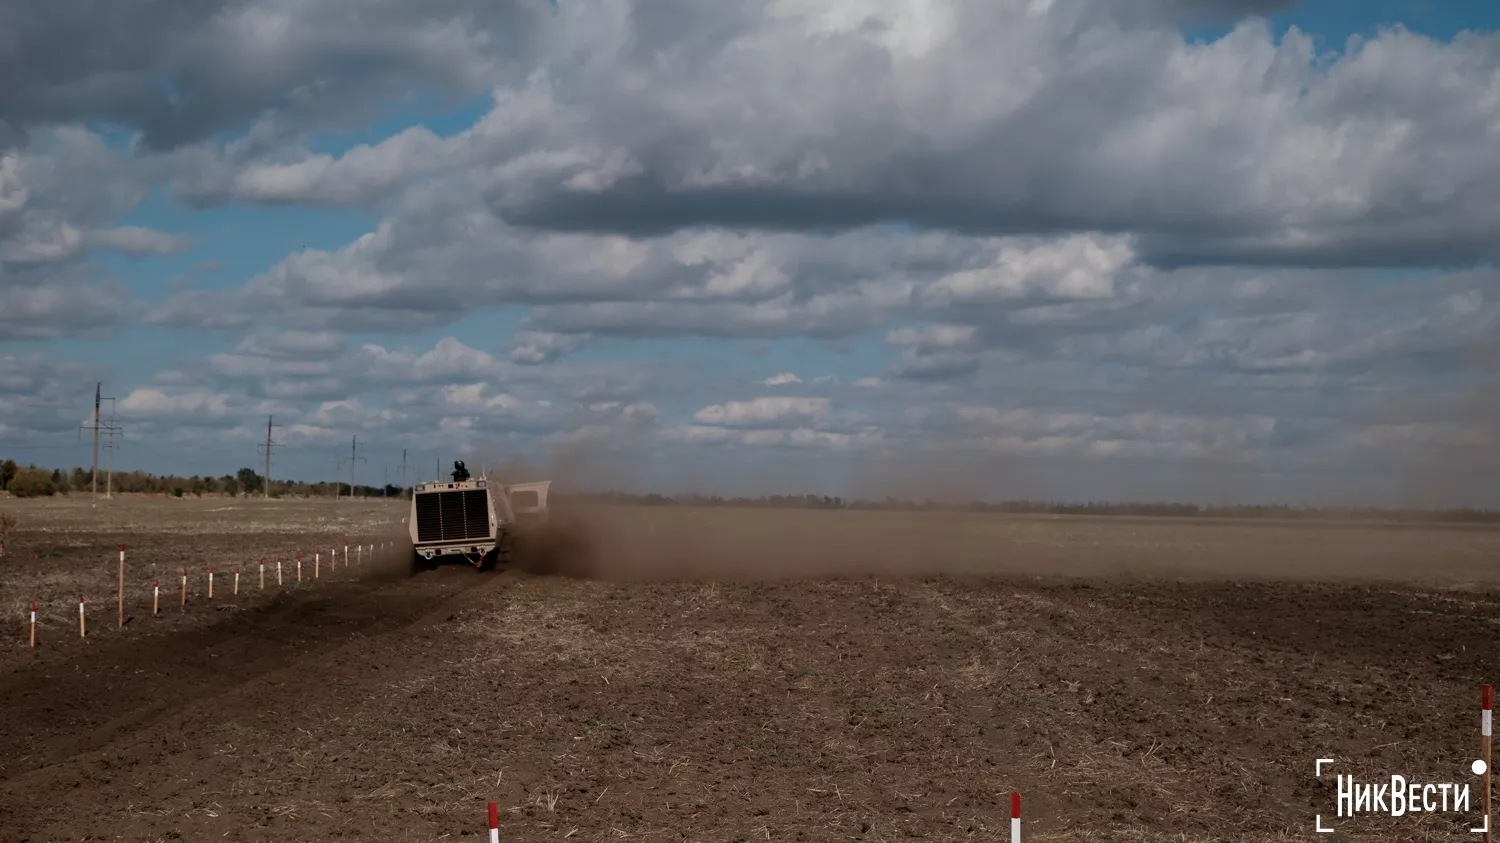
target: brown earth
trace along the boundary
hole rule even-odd
[[[131,624],[114,627],[114,546],[125,541],[136,587],[151,566],[227,566],[399,530],[399,504],[332,502],[116,501],[95,510],[77,501],[6,504],[23,529],[0,567],[0,595],[15,612],[0,655],[0,840],[482,840],[486,801],[500,803],[504,840],[1008,840],[1009,791],[1025,794],[1026,840],[1281,840],[1312,834],[1315,813],[1354,839],[1421,840],[1465,834],[1480,812],[1334,819],[1333,783],[1313,776],[1315,758],[1337,758],[1336,772],[1476,785],[1478,685],[1497,678],[1497,531],[1483,529],[682,508],[612,509],[565,515],[524,567],[592,576],[592,580],[450,567],[406,578],[402,550],[297,587],[192,602],[151,617],[148,584],[131,591]],[[21,603],[36,593],[47,613],[40,648],[27,649]],[[71,592],[96,588],[100,618],[80,641]]]

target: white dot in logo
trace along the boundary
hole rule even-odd
[[[1486,763],[1481,759],[1474,761],[1470,767],[1475,775],[1483,775],[1487,768]]]

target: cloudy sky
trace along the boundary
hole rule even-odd
[[[0,456],[51,465],[89,464],[79,436],[98,379],[125,432],[116,466],[216,475],[258,465],[268,415],[277,421],[275,476],[328,477],[358,435],[360,480],[396,479],[405,448],[414,480],[431,476],[435,460],[553,459],[570,483],[726,492],[929,493],[1021,497],[1500,504],[1500,6],[1431,0],[468,0],[55,0],[0,3]]]

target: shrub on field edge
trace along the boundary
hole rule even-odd
[[[16,524],[15,518],[5,513],[0,513],[0,558],[4,558],[6,551],[6,541],[15,528]]]
[[[18,498],[25,498],[47,496],[53,496],[56,492],[50,473],[39,469],[28,468],[19,470],[8,485],[8,491]]]

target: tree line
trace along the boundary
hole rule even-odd
[[[578,503],[619,504],[654,506],[691,506],[873,510],[958,511],[1043,515],[1076,515],[1297,520],[1432,521],[1463,523],[1500,523],[1500,510],[1476,508],[1404,509],[1369,507],[1298,507],[1276,504],[1213,506],[1174,502],[1072,502],[1025,500],[957,504],[930,500],[915,501],[889,497],[870,499],[808,494],[798,495],[730,496],[693,494],[669,495],[615,491],[592,494],[570,493],[561,489],[552,495],[557,504]],[[233,475],[184,477],[137,471],[113,473],[112,491],[125,494],[153,494],[180,497],[262,495],[265,478],[247,466]],[[92,491],[91,471],[78,466],[68,470],[21,466],[13,460],[0,461],[0,489],[18,497],[39,497]],[[270,498],[348,497],[349,484],[336,481],[272,481]],[[382,486],[356,485],[357,497],[402,497],[404,489],[387,483]],[[101,472],[98,488],[105,489],[105,478]]]
[[[214,476],[159,475],[141,471],[115,471],[107,482],[111,492],[125,494],[152,494],[179,497],[262,495],[266,490],[264,477],[247,466],[232,475]],[[15,460],[0,461],[0,489],[18,497],[45,497],[78,492],[87,493],[93,490],[93,476],[89,469],[77,466],[69,470],[41,468],[33,464],[21,466]],[[332,497],[349,495],[349,484],[332,481],[305,482],[272,480],[269,497]],[[402,490],[394,485],[373,486],[360,484],[355,486],[356,497],[400,497]],[[102,471],[97,479],[100,493],[106,491],[106,476]]]

